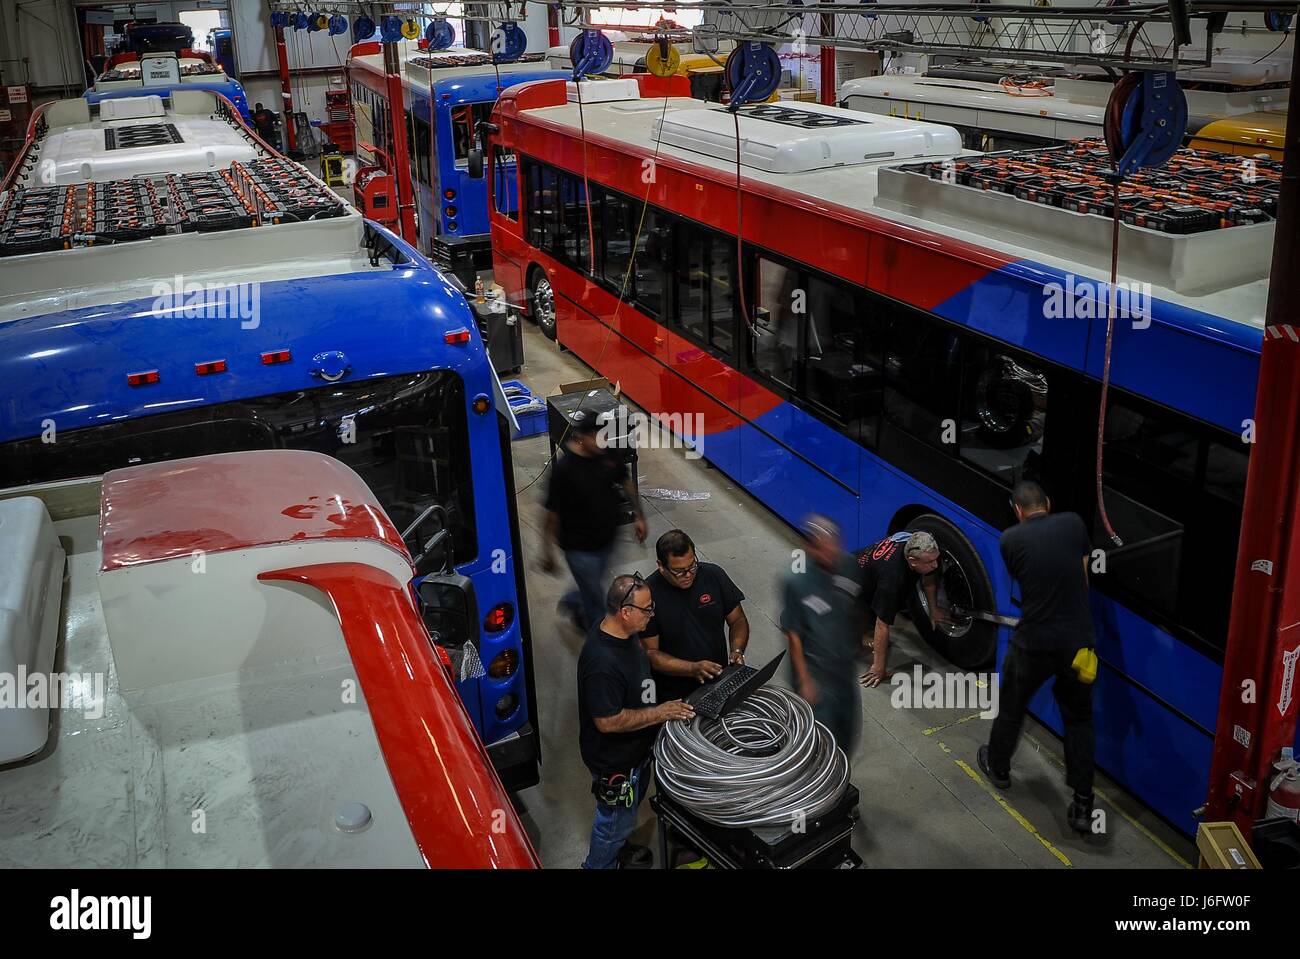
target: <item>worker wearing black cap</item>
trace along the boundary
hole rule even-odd
[[[541,559],[542,570],[553,571],[556,566],[552,545],[559,545],[577,586],[561,600],[561,607],[567,607],[583,630],[604,618],[606,575],[622,512],[624,494],[635,512],[634,529],[638,542],[645,542],[647,527],[626,463],[600,443],[604,422],[592,411],[580,409],[573,413],[563,452],[555,461],[545,501],[547,516]]]

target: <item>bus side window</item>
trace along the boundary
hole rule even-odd
[[[678,284],[679,300],[677,317],[680,328],[703,342],[708,342],[708,329],[706,313],[707,304],[709,262],[709,252],[708,233],[701,227],[694,224],[685,225],[679,236]]]
[[[432,182],[430,158],[430,128],[428,122],[418,117],[414,117],[414,161],[416,176],[420,183],[432,187]],[[436,200],[435,207],[439,204]]]
[[[540,229],[540,241],[536,245],[552,255],[558,255],[560,243],[560,200],[559,195],[560,177],[557,171],[549,166],[539,165],[539,183],[537,215]]]
[[[955,332],[918,311],[898,307],[893,311],[884,366],[885,376],[884,405],[887,422],[930,445],[952,454],[957,453],[957,396],[960,386],[961,368],[960,363],[961,341]]]
[[[709,341],[715,348],[728,355],[734,353],[735,329],[735,312],[734,303],[736,248],[735,240],[731,237],[713,233],[712,237],[710,261],[710,287],[709,310],[710,328]]]
[[[668,297],[671,284],[669,280],[672,259],[674,228],[672,218],[651,206],[646,211],[637,248],[635,272],[636,276],[638,307],[649,315],[665,321],[670,314]]]
[[[629,275],[632,254],[631,247],[640,217],[640,204],[634,205],[627,197],[613,191],[606,191],[603,202],[602,237],[605,256],[603,274],[604,281],[617,292],[622,291],[622,298],[626,301],[635,300],[637,295],[636,275]]]
[[[1041,479],[1038,475],[1048,403],[1048,377],[1031,364],[975,340],[967,340],[963,359],[962,408],[960,456],[1009,488],[1022,479]]]
[[[791,390],[795,389],[795,366],[804,311],[800,309],[801,292],[798,270],[758,256],[755,260],[756,269],[757,307],[754,318],[754,366],[757,371]]]
[[[844,284],[814,276],[809,278],[807,286],[808,315],[806,340],[803,358],[802,392],[807,399],[842,424],[855,424],[866,415],[866,401],[870,372],[862,361],[863,339],[854,302],[854,291]],[[856,436],[856,425],[852,432]]]
[[[515,155],[497,144],[493,144],[491,149],[492,183],[493,202],[496,212],[514,222],[518,222],[518,204],[514,189],[516,172]]]
[[[541,248],[543,240],[543,234],[541,226],[542,207],[541,184],[541,166],[534,160],[523,158],[524,181],[524,191],[523,204],[525,211],[525,228],[527,241],[531,246]]]
[[[561,243],[558,252],[562,257],[580,269],[584,269],[588,263],[589,236],[587,218],[587,207],[583,181],[580,177],[566,173],[559,174],[562,200]]]

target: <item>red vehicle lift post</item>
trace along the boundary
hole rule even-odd
[[[1296,726],[1297,697],[1295,691],[1300,653],[1300,427],[1300,317],[1295,313],[1300,300],[1300,112],[1294,99],[1290,102],[1254,422],[1254,447],[1250,456],[1205,820],[1233,820],[1249,840],[1255,821],[1265,814],[1272,768],[1283,747],[1293,744]],[[1292,84],[1300,83],[1300,60],[1293,61]]]
[[[836,74],[836,59],[835,46],[824,43],[820,47],[820,103],[824,105],[835,105],[837,93]],[[821,14],[821,32],[823,37],[835,37],[835,16],[828,14]]]
[[[400,231],[402,238],[418,248],[418,238],[415,217],[414,183],[409,158],[401,62],[397,43],[383,43],[382,47],[389,109],[389,123],[391,135],[390,171],[393,177],[399,214]]]
[[[278,63],[278,67],[282,90],[283,112],[285,119],[285,143],[290,154],[297,152],[297,135],[292,98],[289,65],[283,27],[276,27],[274,30]]]

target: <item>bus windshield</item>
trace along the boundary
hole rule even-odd
[[[449,532],[439,563],[446,569],[473,559],[477,554],[470,474],[470,453],[462,380],[450,371],[428,371],[285,392],[176,412],[124,420],[60,434],[56,443],[43,442],[40,436],[0,445],[0,485],[10,486],[97,475],[119,467],[213,453],[261,449],[307,449],[334,456],[358,473],[375,494],[398,529],[403,530],[432,505],[440,506],[433,514]]]

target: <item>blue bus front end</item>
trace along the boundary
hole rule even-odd
[[[414,174],[418,184],[420,230],[436,260],[452,271],[468,289],[473,289],[475,272],[491,268],[487,180],[470,174],[469,153],[480,145],[475,132],[477,124],[489,120],[500,89],[540,79],[570,79],[571,73],[557,70],[530,70],[497,74],[493,72],[435,80],[432,86],[432,109],[429,88],[411,87],[412,111],[432,132],[431,145],[415,144]],[[497,164],[505,190],[496,191],[504,211],[515,212],[518,207],[513,162]]]
[[[169,97],[173,91],[201,90],[219,94],[231,101],[246,124],[251,125],[251,115],[246,94],[241,84],[235,79],[226,79],[200,80],[157,86],[142,86],[101,91],[93,89],[87,90],[83,95],[87,102],[93,105],[107,100],[151,95]]]
[[[364,254],[350,272],[247,282],[250,314],[230,314],[232,300],[208,288],[179,300],[138,295],[50,314],[33,305],[0,323],[0,374],[8,399],[0,408],[0,487],[100,474],[126,464],[256,448],[308,448],[343,460],[369,484],[417,559],[413,595],[505,785],[513,791],[538,782],[540,758],[527,617],[514,504],[508,428],[494,398],[500,392],[465,296],[402,240],[369,222],[358,225]],[[6,268],[45,256],[62,257],[70,276],[102,250],[90,247],[7,258]],[[57,427],[58,443],[42,441],[50,423]],[[256,235],[297,227],[261,226]],[[305,234],[324,227],[303,223]]]

